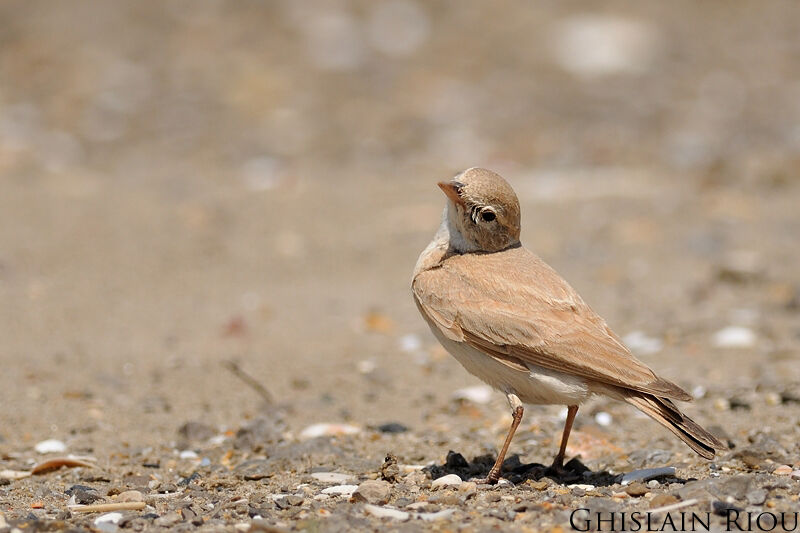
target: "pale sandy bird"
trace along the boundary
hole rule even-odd
[[[620,339],[561,276],[520,243],[520,208],[514,189],[500,176],[486,169],[470,168],[449,181],[437,184],[448,197],[440,228],[418,260],[413,275],[412,288],[416,304],[438,340],[469,372],[506,394],[514,418],[503,447],[486,481],[497,482],[506,452],[523,415],[523,404],[561,404],[569,407],[560,447],[551,468],[561,471],[570,430],[579,406],[596,393],[629,403],[659,422],[704,458],[710,459],[725,445],[678,410],[672,400],[690,401],[692,397],[677,385],[658,376],[629,352]]]

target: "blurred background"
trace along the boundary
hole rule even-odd
[[[105,442],[151,443],[171,438],[186,419],[233,428],[259,410],[259,397],[220,364],[233,359],[293,413],[289,424],[296,431],[313,422],[347,422],[360,426],[395,421],[418,428],[449,416],[452,391],[478,383],[438,348],[412,303],[409,287],[412,266],[437,227],[444,200],[435,183],[473,165],[501,172],[517,190],[523,206],[523,242],[559,270],[647,363],[691,390],[767,387],[799,378],[800,92],[800,5],[793,2],[667,2],[285,1],[50,2],[25,0],[0,3],[0,435],[10,446],[50,437]]]

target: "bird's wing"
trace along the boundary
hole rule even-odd
[[[655,375],[653,371],[634,357],[607,325],[578,295],[568,283],[533,253],[519,247],[498,253],[457,255],[449,257],[433,268],[419,273],[414,279],[412,288],[420,310],[450,339],[467,343],[491,356],[504,360],[513,359],[603,383],[680,400],[690,400],[691,396],[676,385]]]

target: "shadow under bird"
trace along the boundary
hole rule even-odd
[[[691,401],[691,396],[677,385],[660,377],[635,357],[607,325],[557,272],[520,244],[520,206],[514,190],[500,175],[485,169],[470,168],[450,181],[438,184],[447,197],[440,228],[416,263],[411,287],[418,308],[440,343],[471,373],[506,395],[514,418],[502,449],[484,482],[498,482],[504,457],[523,415],[523,404],[561,404],[569,409],[559,450],[551,467],[561,472],[571,427],[579,406],[593,395],[602,395],[629,403],[664,426],[706,460],[726,446],[680,411],[672,400]]]

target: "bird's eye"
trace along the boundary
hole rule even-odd
[[[482,211],[481,212],[481,218],[486,222],[490,222],[496,219],[496,213],[490,209],[486,209]]]

